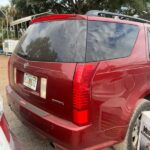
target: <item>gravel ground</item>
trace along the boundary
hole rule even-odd
[[[7,56],[0,55],[0,93],[4,100],[4,106],[5,114],[11,130],[17,138],[19,141],[23,146],[25,150],[53,150],[50,148],[49,141],[45,140],[40,137],[35,133],[31,131],[31,130],[22,124],[10,109],[7,104],[7,102],[5,88],[8,83],[8,72],[7,70],[9,57]],[[104,150],[108,150],[110,149],[106,149]]]

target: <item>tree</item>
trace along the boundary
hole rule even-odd
[[[51,9],[54,13],[78,13],[83,14],[89,10],[97,9],[100,10],[105,10],[115,12],[120,12],[126,14],[132,15],[135,14],[139,14],[139,15],[143,14],[143,11],[149,11],[149,8],[148,10],[147,6],[150,2],[150,0],[41,0],[11,0],[12,2],[12,4],[16,4],[17,12],[18,10],[18,15],[23,16],[25,16],[39,13],[47,11]],[[124,8],[126,9],[121,9]]]
[[[15,19],[21,18],[27,16],[34,14],[33,9],[31,6],[32,5],[28,5],[28,1],[26,0],[11,0],[11,5],[15,5],[16,11]]]
[[[11,4],[8,8],[7,11],[8,11],[9,21],[12,22],[10,21],[14,20],[15,15],[16,17],[17,12],[16,5]]]
[[[1,33],[0,36],[1,40],[8,38],[10,38],[12,33],[10,30],[9,26],[11,21],[13,21],[14,18],[17,12],[15,5],[11,5],[9,6],[9,5],[4,7],[0,7],[0,25],[1,29],[0,27],[1,32],[0,33]]]

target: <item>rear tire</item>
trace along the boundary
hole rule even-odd
[[[141,99],[139,104],[137,106],[131,118],[127,132],[126,136],[123,142],[118,144],[114,146],[115,150],[137,150],[138,139],[140,124],[141,115],[143,111],[150,111],[150,101],[149,101],[145,99]]]

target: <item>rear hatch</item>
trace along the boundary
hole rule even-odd
[[[27,101],[36,106],[48,112],[60,117],[68,120],[72,120],[73,110],[73,81],[74,75],[76,68],[77,63],[81,62],[85,62],[86,38],[86,31],[87,21],[83,19],[72,19],[70,20],[55,20],[39,22],[33,23],[22,37],[19,42],[17,46],[13,55],[10,60],[10,84],[13,89],[23,98]]]
[[[130,55],[134,46],[138,32],[138,28],[137,26],[124,23],[120,23],[116,20],[111,21],[102,21],[102,18],[98,17],[99,21],[95,21],[95,18],[77,15],[54,15],[52,16],[35,19],[33,24],[29,27],[26,33],[22,37],[10,61],[10,83],[13,89],[23,98],[34,105],[48,112],[65,119],[70,120],[79,125],[84,125],[92,121],[92,117],[95,116],[95,109],[92,109],[92,95],[95,75],[96,77],[96,69],[100,61],[108,60],[126,57]],[[98,79],[96,82],[98,93],[101,86],[100,84],[102,79]],[[104,69],[99,69],[98,73]]]

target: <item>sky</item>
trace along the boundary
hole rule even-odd
[[[0,0],[0,6],[5,6],[9,4],[9,0]]]

